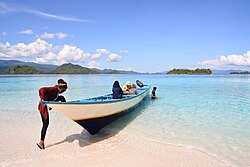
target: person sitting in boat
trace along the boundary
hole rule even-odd
[[[153,99],[157,99],[156,92],[155,94],[157,87],[153,87],[151,98]]]
[[[41,149],[45,149],[45,146],[44,141],[46,133],[49,123],[49,115],[48,110],[51,110],[51,108],[48,109],[47,105],[41,102],[44,101],[57,101],[66,102],[66,98],[65,100],[64,96],[60,96],[58,95],[66,91],[68,86],[67,87],[67,83],[62,79],[59,79],[58,81],[58,85],[56,85],[53,87],[44,87],[39,89],[39,94],[41,101],[40,103],[39,101],[38,109],[39,109],[43,125],[42,127],[41,134],[40,142],[35,144]]]
[[[122,90],[126,93],[124,94],[130,94],[130,90],[132,85],[130,81],[127,81],[125,85],[124,85]]]
[[[132,86],[130,90],[130,95],[137,95],[138,93],[138,91],[135,84],[132,84]]]
[[[122,90],[118,81],[115,81],[113,84],[112,93],[113,91],[113,99],[121,99],[123,95],[123,90]]]

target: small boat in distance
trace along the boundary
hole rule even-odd
[[[52,109],[62,113],[67,117],[71,119],[80,125],[84,128],[91,134],[95,134],[104,127],[116,119],[131,111],[133,111],[140,102],[148,95],[150,88],[151,87],[146,85],[140,84],[137,85],[141,87],[138,89],[138,95],[123,95],[123,99],[113,99],[112,94],[108,94],[103,96],[79,100],[65,102],[61,102],[49,101],[45,102],[47,106],[52,108]]]

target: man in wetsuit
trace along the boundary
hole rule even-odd
[[[66,102],[66,98],[65,100],[64,96],[60,96],[58,95],[66,91],[67,87],[67,83],[62,79],[59,79],[58,81],[58,85],[56,85],[53,87],[44,87],[39,89],[39,95],[41,99],[41,101],[40,103],[39,101],[38,109],[39,109],[43,125],[42,127],[41,134],[41,138],[39,143],[36,143],[39,148],[41,149],[45,149],[45,146],[44,141],[46,133],[49,123],[49,115],[48,110],[51,110],[51,108],[48,109],[47,105],[44,103],[42,103],[42,101],[57,101]]]
[[[158,98],[157,97],[155,92],[156,92],[157,87],[153,87],[151,98],[154,99]]]

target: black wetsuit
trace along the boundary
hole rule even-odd
[[[41,131],[41,140],[44,141],[46,134],[47,129],[49,125],[49,114],[47,115],[47,119],[45,119],[43,115],[40,113],[42,120],[43,125]],[[66,102],[66,98],[65,100],[64,96],[58,96],[55,101],[57,101]]]
[[[152,90],[152,95],[155,96],[155,90]]]
[[[58,96],[58,90],[57,86],[53,86],[55,87],[47,87],[39,89],[39,95],[42,100],[49,101],[57,101],[66,102],[65,98],[62,96]],[[44,141],[48,126],[49,126],[49,115],[47,106],[43,106],[45,105],[41,103],[39,103],[38,107],[40,111],[40,114],[42,119],[43,127],[42,125],[41,136],[41,140]]]

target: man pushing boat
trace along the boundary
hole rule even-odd
[[[44,87],[39,89],[39,94],[41,101],[39,102],[38,109],[39,109],[43,125],[41,131],[41,135],[40,142],[35,144],[41,149],[45,149],[45,146],[44,141],[46,133],[49,123],[49,115],[48,110],[51,110],[51,108],[48,108],[45,102],[44,104],[43,101],[57,101],[66,102],[66,98],[65,100],[64,96],[59,96],[59,95],[67,90],[67,84],[63,79],[59,79],[58,82],[58,84],[52,87]]]

